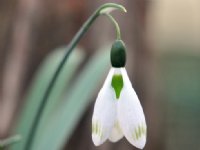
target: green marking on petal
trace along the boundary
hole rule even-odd
[[[92,123],[92,134],[97,134],[97,125],[98,127],[97,122],[93,122],[95,123]]]
[[[119,99],[121,91],[123,87],[123,80],[122,75],[114,75],[112,79],[112,83],[111,84],[115,91],[116,97],[118,99]]]
[[[135,128],[135,135],[137,141],[139,137],[138,134],[137,128]]]
[[[137,129],[138,137],[139,139],[140,137],[140,127],[139,125]]]
[[[142,135],[141,126],[139,126],[138,129],[139,137],[143,136]]]
[[[122,132],[121,128],[118,121],[116,121],[114,126],[116,127],[118,132]]]
[[[144,135],[146,135],[146,129],[144,124],[140,124],[142,125],[139,125],[135,128],[133,134],[132,132],[132,137],[134,140],[138,140]]]
[[[143,124],[141,127],[142,134],[146,134],[146,130]]]
[[[101,125],[96,121],[92,123],[92,134],[99,136],[101,139],[103,137],[102,128],[101,130]]]
[[[100,135],[100,125],[98,123],[97,134],[99,137]]]
[[[135,132],[133,132],[132,135],[133,140],[136,140]]]
[[[98,132],[98,123],[96,121],[95,133],[96,135]]]

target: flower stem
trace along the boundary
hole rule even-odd
[[[99,7],[89,18],[83,25],[74,37],[67,47],[66,52],[64,56],[54,74],[42,99],[37,112],[33,121],[33,123],[29,132],[28,138],[25,144],[24,150],[31,150],[34,138],[35,138],[36,132],[41,118],[46,104],[47,104],[49,96],[52,91],[54,85],[61,71],[69,56],[80,40],[83,36],[88,30],[89,28],[97,18],[99,16],[103,14],[107,14],[107,10],[113,9],[111,10],[117,9],[121,10],[125,12],[126,12],[125,8],[123,6],[116,4],[112,3],[108,3]],[[115,25],[116,27],[117,37],[120,38],[120,31],[118,25],[114,19],[109,15],[107,15],[110,19]]]
[[[115,27],[117,36],[117,40],[120,40],[121,39],[121,35],[120,28],[117,22],[113,17],[113,16],[108,13],[105,13],[105,14],[111,21]]]

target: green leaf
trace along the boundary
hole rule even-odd
[[[109,67],[109,51],[102,51],[101,49],[100,53],[97,53],[89,62],[84,69],[83,72],[81,72],[73,86],[70,89],[70,91],[68,91],[68,95],[65,97],[65,101],[59,106],[51,116],[51,118],[47,123],[46,121],[46,126],[47,127],[43,128],[43,132],[38,137],[37,142],[33,145],[33,149],[36,150],[60,150],[63,146],[64,144],[69,138],[77,124],[88,105],[91,100],[92,97],[96,91],[103,76],[108,69]]]
[[[65,46],[62,48],[57,49],[50,55],[49,55],[39,69],[34,79],[30,88],[27,97],[24,99],[26,100],[25,105],[23,108],[20,118],[15,131],[14,132],[21,135],[22,136],[22,140],[18,143],[12,146],[11,145],[11,150],[20,150],[24,149],[25,143],[26,143],[28,134],[39,106],[42,98],[52,77],[54,72],[62,58],[66,50]],[[47,115],[51,110],[56,102],[59,98],[61,94],[68,84],[78,66],[81,62],[83,59],[83,55],[80,50],[75,50],[69,58],[68,62],[65,64],[64,68],[59,77],[61,79],[57,81],[57,82],[49,98],[47,108],[45,108],[44,115],[42,119],[43,122],[47,116]]]
[[[15,135],[6,139],[0,140],[0,150],[3,149],[5,149],[12,144],[14,144],[20,141],[21,140],[21,136],[19,135]]]

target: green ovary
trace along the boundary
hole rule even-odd
[[[112,83],[111,84],[115,91],[116,97],[118,99],[119,99],[121,91],[123,87],[123,80],[122,75],[114,75],[112,79]]]

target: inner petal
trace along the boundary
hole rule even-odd
[[[121,129],[120,125],[118,121],[115,121],[115,123],[110,134],[109,139],[111,142],[116,142],[120,140],[122,137],[123,139],[123,133]]]

